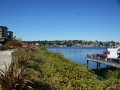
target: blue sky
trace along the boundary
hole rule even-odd
[[[6,26],[10,29],[7,30],[10,30],[14,32],[14,36],[19,37],[17,38],[22,38],[22,40],[73,40],[87,40],[96,41],[94,40],[103,41],[111,41],[111,40],[120,42],[120,0],[0,0],[0,26]]]

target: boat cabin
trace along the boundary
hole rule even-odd
[[[117,59],[120,58],[120,46],[116,48],[110,48],[106,49],[111,53],[107,54],[107,58],[113,59]]]

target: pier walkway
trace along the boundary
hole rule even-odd
[[[111,59],[107,59],[109,60],[96,58],[85,57],[85,58],[87,61],[87,68],[89,63],[88,61],[92,61],[97,63],[97,69],[100,69],[100,64],[106,64],[104,65],[115,67],[120,68],[120,60],[118,59],[119,60]]]

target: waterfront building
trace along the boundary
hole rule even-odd
[[[5,26],[0,26],[0,44],[3,44],[8,41],[13,39],[13,32],[12,31],[8,31],[8,28]]]

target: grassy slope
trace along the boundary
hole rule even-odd
[[[105,89],[110,90],[113,88],[115,89],[113,90],[118,90],[118,81],[115,79],[110,78],[110,79],[103,81],[98,80],[98,77],[90,70],[85,68],[81,65],[76,64],[69,60],[65,58],[61,55],[58,53],[53,53],[44,49],[45,48],[40,47],[34,52],[29,52],[21,51],[23,52],[17,51],[15,52],[15,56],[24,58],[25,54],[28,57],[30,57],[30,61],[29,59],[27,63],[28,71],[28,77],[25,79],[28,79],[34,82],[34,85],[32,85],[35,90],[101,90]],[[22,62],[21,65],[24,65]]]

